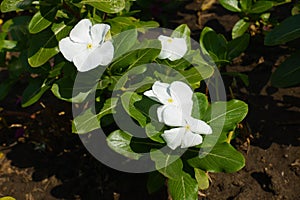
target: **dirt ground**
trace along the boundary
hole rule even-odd
[[[153,195],[148,195],[146,188],[146,174],[130,174],[119,172],[104,166],[92,157],[83,147],[78,137],[71,133],[70,122],[72,114],[70,104],[58,100],[50,93],[45,94],[39,102],[26,109],[20,107],[20,98],[24,85],[21,81],[5,100],[0,103],[0,153],[0,196],[10,195],[19,200],[85,199],[142,200],[162,200],[167,199],[166,188]],[[230,72],[243,72],[249,76],[250,85],[246,87],[238,79],[236,85],[230,77],[224,77],[225,83],[232,88],[234,97],[245,101],[249,106],[249,114],[243,123],[244,127],[233,143],[236,148],[243,153],[246,159],[246,166],[238,172],[230,174],[217,173],[211,175],[211,184],[208,190],[201,191],[198,199],[209,200],[240,200],[259,199],[263,200],[300,199],[300,139],[299,135],[300,123],[300,86],[286,89],[278,89],[271,86],[269,80],[271,74],[285,57],[289,55],[289,51],[285,46],[275,47],[263,47],[263,37],[259,34],[251,37],[251,43],[247,51],[235,60],[226,70]],[[204,26],[209,26],[229,37],[231,28],[239,18],[216,4],[206,11],[201,11],[201,3],[193,2],[186,5],[172,22],[175,24],[187,22],[192,30],[192,35],[196,39]],[[3,70],[0,74],[1,79],[7,75]]]

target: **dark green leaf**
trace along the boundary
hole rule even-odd
[[[250,35],[248,34],[243,34],[242,36],[234,38],[234,39],[228,42],[227,47],[227,56],[228,60],[231,60],[237,57],[247,49],[249,43],[250,37]]]
[[[76,116],[72,122],[72,132],[75,133],[80,134],[84,134],[100,128],[100,122],[97,118],[97,114],[93,113],[91,108],[88,109],[81,114],[77,116]]]
[[[45,13],[41,13],[40,11],[35,14],[31,20],[28,27],[30,33],[34,34],[39,32],[45,29],[51,25],[53,21],[57,10],[55,6],[54,8],[50,9]]]
[[[193,105],[192,116],[197,119],[202,119],[204,116],[208,107],[208,100],[206,95],[202,93],[196,92],[193,96]]]
[[[250,10],[249,9],[249,13],[257,14],[262,13],[270,9],[274,6],[272,1],[256,1],[252,6]]]
[[[300,37],[300,22],[299,24],[300,18],[300,14],[292,16],[291,16],[282,21],[279,26],[275,27],[272,31],[267,34],[264,41],[265,45],[269,45],[270,46],[282,44],[287,42],[291,41]]]
[[[179,156],[177,155],[164,154],[164,153],[159,150],[151,150],[150,154],[151,158],[155,163],[156,169],[162,174],[166,177],[170,179],[180,179],[181,177],[182,170],[183,166],[183,164]]]
[[[85,0],[81,1],[82,4],[86,4],[90,5],[99,10],[108,13],[118,13],[122,11],[125,7],[125,0],[111,0],[107,1],[91,0]]]
[[[152,194],[158,191],[164,186],[165,182],[165,177],[163,175],[156,171],[149,173],[148,179],[147,182],[147,189],[149,194]]]
[[[114,53],[114,57],[117,58],[129,52],[132,46],[136,44],[137,40],[137,31],[136,29],[132,29],[120,33],[113,37]]]
[[[250,22],[245,21],[244,19],[240,19],[234,26],[232,30],[232,39],[238,38],[239,37],[243,35],[248,29],[250,25]]]
[[[251,8],[252,4],[252,0],[240,0],[241,7],[244,12],[246,12]]]
[[[272,75],[271,78],[271,82],[273,86],[278,87],[289,87],[294,86],[300,84],[300,59],[300,51],[298,51],[289,57],[282,63],[281,64]]]
[[[20,10],[18,6],[18,4],[22,2],[24,0],[3,0],[1,4],[1,12],[6,13],[4,12],[9,12],[13,11]]]
[[[17,80],[10,79],[6,79],[4,82],[0,83],[0,101],[4,99],[6,97],[10,90],[12,86],[15,82]]]
[[[133,118],[138,121],[141,126],[144,127],[146,126],[147,122],[147,117],[142,114],[135,106],[135,103],[142,100],[142,96],[141,96],[134,92],[126,92],[121,96],[121,100],[123,107],[128,114]]]
[[[168,188],[173,200],[198,200],[198,186],[196,180],[189,175],[189,174],[182,171],[180,175],[181,175],[181,178],[179,179],[173,180],[171,178],[168,182]]]
[[[130,134],[121,130],[119,130],[112,132],[107,138],[107,143],[109,147],[118,153],[132,159],[137,160],[141,157],[141,155],[132,151],[130,144],[132,137]]]
[[[238,5],[239,1],[238,3],[238,0],[219,0],[220,4],[225,8],[228,10],[229,10],[233,12],[241,12],[241,10]]]
[[[199,157],[195,157],[191,159],[188,160],[188,162],[192,167],[201,169],[206,171],[213,172],[227,172],[225,173],[235,172],[241,169],[245,164],[245,160],[242,154],[235,149],[229,144],[225,142],[226,143],[216,144],[214,147],[210,152],[207,152],[206,149],[201,149]]]
[[[35,79],[31,79],[28,86],[27,87],[24,91],[22,97],[22,107],[26,107],[31,105],[38,101],[40,98],[51,86],[47,84],[47,80],[45,80],[41,78],[33,78]]]

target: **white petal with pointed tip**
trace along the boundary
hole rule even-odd
[[[202,139],[203,140],[201,135],[192,133],[193,132],[188,131],[187,132],[186,131],[182,140],[181,147],[182,148],[186,148],[198,145],[202,143]]]
[[[173,150],[174,150],[181,145],[181,142],[184,136],[185,132],[185,128],[175,128],[168,130],[164,131],[164,135],[163,133],[162,136],[166,142],[169,147]]]
[[[88,19],[82,19],[79,23],[75,25],[73,29],[71,30],[70,35],[71,40],[78,43],[83,43],[87,44],[92,42],[92,39],[90,35],[90,30],[92,26],[92,24],[90,20]]]
[[[167,90],[169,86],[169,84],[163,83],[159,82],[161,81],[157,81],[153,84],[152,88],[153,92],[162,104],[166,104],[168,103],[168,99],[171,98],[171,97]]]
[[[64,57],[69,61],[73,61],[73,58],[78,55],[82,53],[82,49],[86,48],[86,46],[85,44],[75,43],[71,41],[69,37],[67,37],[59,41],[59,48]]]
[[[101,44],[99,43],[105,40],[105,37],[108,31],[110,30],[110,26],[106,24],[97,24],[91,27],[91,37],[94,45],[95,44]]]
[[[171,126],[184,126],[185,124],[185,122],[183,117],[182,110],[180,108],[170,105],[165,106],[165,107],[162,112],[162,120],[166,125]]]
[[[211,134],[212,132],[212,130],[210,126],[205,122],[201,120],[199,120],[191,117],[187,119],[187,121],[190,126],[192,132],[200,134]]]

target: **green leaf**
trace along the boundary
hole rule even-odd
[[[297,52],[293,54],[289,57],[282,63],[280,65],[272,75],[271,78],[271,82],[273,86],[278,87],[289,87],[297,85],[300,83],[300,78],[299,80],[300,74],[300,58],[299,60],[300,55],[300,51],[297,51]]]
[[[228,50],[227,57],[230,61],[231,60],[237,57],[247,49],[250,39],[250,35],[248,34],[243,34],[243,35],[232,40],[228,42],[227,47],[227,52]]]
[[[171,178],[168,182],[168,188],[173,200],[198,200],[198,186],[196,180],[189,175],[189,174],[182,171],[180,175],[181,175],[180,179],[172,180]]]
[[[238,38],[239,37],[243,35],[248,29],[250,25],[250,22],[245,21],[244,19],[240,19],[234,26],[232,30],[232,39]]]
[[[246,12],[251,8],[252,4],[252,0],[240,0],[241,7],[244,12]]]
[[[4,197],[1,197],[0,200],[17,200],[15,198],[8,196]]]
[[[20,10],[18,6],[23,0],[3,0],[1,4],[1,12],[6,13],[4,12],[9,12],[13,11]]]
[[[147,117],[142,114],[135,106],[134,104],[137,102],[142,100],[142,96],[141,96],[134,92],[126,92],[121,95],[121,102],[123,107],[128,114],[133,118],[138,121],[141,126],[144,127],[146,126],[147,122]]]
[[[136,45],[132,48],[133,50],[117,59],[110,65],[111,71],[118,72],[120,73],[126,69],[128,69],[145,64],[152,63],[154,60],[159,55],[161,47],[161,45],[160,41],[156,40],[148,40],[140,44]]]
[[[22,97],[22,107],[27,107],[33,104],[38,101],[43,94],[51,87],[47,81],[42,78],[33,78],[35,79],[30,79],[29,85],[27,87],[24,91]]]
[[[291,41],[300,37],[300,22],[299,24],[300,18],[300,14],[292,16],[291,16],[282,21],[279,26],[275,27],[272,31],[267,34],[265,38],[264,44],[270,46],[282,44],[287,42]]]
[[[109,147],[118,153],[132,159],[137,160],[141,157],[141,155],[137,153],[133,152],[133,151],[130,146],[130,144],[132,137],[130,134],[121,130],[117,130],[113,132],[107,137],[107,143]]]
[[[84,134],[100,128],[100,122],[97,118],[97,114],[93,113],[91,108],[88,109],[81,114],[77,116],[76,116],[72,122],[72,132],[75,133],[80,134]]]
[[[37,33],[45,29],[51,25],[53,21],[57,11],[56,7],[53,8],[49,10],[45,13],[41,13],[41,11],[38,12],[34,15],[29,24],[29,32],[33,34]]]
[[[256,1],[252,6],[250,10],[249,9],[249,13],[256,14],[262,13],[272,8],[274,5],[272,1]]]
[[[17,80],[6,79],[4,82],[0,83],[0,101],[4,99],[8,94],[12,86],[16,81]]]
[[[197,92],[193,94],[193,102],[192,116],[197,119],[202,119],[204,116],[208,107],[208,100],[206,95],[202,93]]]
[[[114,57],[117,58],[118,58],[124,54],[128,53],[133,45],[135,45],[137,41],[137,31],[136,29],[132,29],[120,33],[113,37],[114,53]]]
[[[208,188],[209,186],[209,181],[208,176],[204,171],[200,169],[194,168],[195,173],[195,177],[197,181],[198,185],[198,187],[200,190],[204,190]]]
[[[206,50],[206,51],[211,57],[214,61],[219,63],[228,62],[226,59],[226,56],[227,42],[223,35],[219,34],[218,34],[212,29],[208,27],[206,27],[202,30],[200,38],[200,46],[203,47],[201,48]]]
[[[223,72],[222,75],[226,75],[234,77],[238,77],[246,86],[249,86],[249,79],[248,75],[242,73],[236,72]]]
[[[81,1],[82,4],[86,4],[90,5],[99,10],[108,13],[118,13],[122,11],[125,7],[125,0],[111,0],[107,1],[91,0],[85,0]]]
[[[165,143],[165,142],[161,136],[163,127],[164,127],[164,124],[161,123],[156,121],[151,121],[153,122],[149,123],[145,126],[145,130],[147,135],[151,140],[161,143]]]
[[[58,46],[58,43],[56,39],[54,34],[48,29],[45,30],[34,35],[32,37],[30,40],[28,60],[29,64],[33,67],[38,67],[42,65],[48,61],[48,60],[59,52]]]
[[[205,121],[212,126],[212,128],[220,127],[221,126],[224,132],[225,131],[229,131],[234,129],[238,123],[239,123],[244,119],[247,114],[248,110],[248,108],[247,104],[242,101],[233,99],[227,102],[215,102],[210,105],[204,117],[204,121]]]
[[[0,50],[4,49],[5,50],[10,50],[14,49],[17,45],[17,41],[7,40],[0,40]]]
[[[188,160],[189,165],[193,166],[192,167],[201,169],[206,171],[213,172],[227,172],[225,173],[235,172],[239,170],[244,167],[245,163],[245,160],[242,154],[235,149],[229,144],[225,142],[226,143],[216,144],[214,147],[210,152],[207,152],[206,149],[201,149],[200,154],[201,157],[198,157],[198,156]]]
[[[153,149],[150,153],[151,161],[152,159],[155,163],[156,169],[162,174],[166,177],[170,179],[179,179],[182,177],[181,176],[183,165],[182,161],[178,155],[170,155],[169,153],[165,154],[159,150]]]
[[[75,133],[82,134],[90,132],[99,128],[100,128],[100,119],[104,116],[115,112],[115,108],[117,104],[118,99],[116,98],[111,98],[106,100],[104,104],[99,113],[95,114],[96,113],[93,113],[91,109],[89,109],[83,112],[79,115],[75,117],[72,123],[72,132]]]
[[[165,182],[165,177],[163,175],[156,171],[149,173],[148,179],[147,182],[147,189],[149,194],[152,194],[158,191],[164,186]]]
[[[225,8],[228,10],[232,11],[233,12],[241,12],[241,10],[238,5],[239,4],[238,0],[219,0],[220,4]]]

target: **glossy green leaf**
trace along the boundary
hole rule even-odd
[[[47,29],[34,35],[32,37],[30,40],[28,60],[29,64],[33,67],[38,67],[42,65],[48,61],[48,60],[59,52],[58,43],[55,37],[55,33],[54,35],[50,30]]]
[[[0,200],[17,200],[15,198],[8,196],[4,197],[1,197]]]
[[[202,119],[204,116],[208,107],[208,100],[206,95],[202,93],[196,92],[193,96],[193,102],[192,116],[197,119]]]
[[[238,38],[239,37],[243,35],[248,29],[250,25],[250,22],[245,21],[244,19],[240,19],[234,26],[232,30],[232,39]]]
[[[256,1],[252,6],[250,10],[247,12],[251,13],[256,14],[262,13],[272,8],[274,5],[272,1]]]
[[[227,172],[225,173],[235,172],[239,170],[244,167],[245,163],[245,160],[242,154],[229,144],[225,142],[226,143],[216,144],[214,147],[210,152],[207,152],[206,149],[202,149],[200,153],[200,157],[195,157],[191,159],[188,160],[189,165],[193,166],[192,167],[201,169],[206,171],[213,172]]]
[[[93,87],[89,87],[89,85],[84,85],[81,91],[75,92],[74,89],[74,80],[70,77],[67,76],[59,80],[53,84],[51,90],[56,97],[62,100],[75,103],[80,103],[84,101],[89,94],[93,91]]]
[[[246,12],[251,8],[252,4],[252,0],[240,0],[241,7],[244,12]]]
[[[185,172],[181,172],[181,176],[179,179],[171,180],[173,179],[168,180],[168,188],[170,193],[173,200],[198,200],[198,188],[197,181],[193,178],[187,173]]]
[[[0,40],[0,50],[4,49],[5,50],[10,50],[14,49],[17,45],[17,41],[7,40]]]
[[[133,45],[135,45],[137,41],[137,31],[136,29],[132,29],[120,33],[113,37],[114,53],[114,57],[117,58],[118,58],[124,54],[128,53]]]
[[[151,121],[153,122],[149,123],[145,126],[145,130],[147,135],[151,140],[161,143],[165,143],[165,142],[161,136],[161,133],[162,135],[164,125],[163,124],[156,121]]]
[[[100,128],[100,122],[97,118],[97,114],[93,113],[91,108],[88,109],[81,114],[77,116],[76,116],[72,122],[72,132],[75,133],[80,134],[84,134]]]
[[[118,13],[122,11],[125,7],[125,0],[111,0],[107,1],[91,0],[84,0],[80,3],[90,5],[99,10],[108,13]]]
[[[31,79],[28,86],[27,87],[24,91],[22,95],[22,107],[27,107],[33,104],[38,101],[43,94],[49,89],[52,86],[47,83],[47,80],[43,80],[42,78],[33,78],[35,79]]]
[[[1,4],[1,11],[2,13],[9,12],[13,11],[20,10],[18,6],[23,0],[3,0]]]
[[[238,0],[219,0],[219,2],[222,6],[228,10],[232,11],[233,12],[241,12],[241,8],[240,10],[238,3],[239,4]]]
[[[265,38],[264,44],[270,46],[282,44],[287,42],[291,41],[300,37],[300,22],[299,24],[300,18],[300,14],[292,16],[291,16],[282,21],[279,26],[275,27],[272,31],[267,34]]]
[[[141,96],[134,92],[125,92],[125,93],[121,95],[121,102],[123,106],[123,107],[128,114],[133,118],[138,121],[141,126],[144,127],[146,126],[147,122],[147,117],[145,116],[135,107],[135,103],[142,100],[142,96]]]
[[[230,61],[231,60],[237,57],[246,50],[249,44],[250,39],[250,35],[248,34],[243,34],[242,36],[234,38],[234,39],[228,42],[227,47],[227,57]]]
[[[54,8],[53,8],[49,10],[45,13],[41,13],[41,11],[37,12],[33,17],[30,22],[28,28],[30,33],[34,34],[39,32],[45,29],[51,25],[53,21],[57,10],[55,6]]]
[[[209,181],[208,176],[204,171],[200,169],[194,168],[195,173],[195,177],[197,181],[198,185],[198,187],[200,190],[204,190],[208,188],[209,186]]]
[[[156,169],[162,174],[166,177],[170,179],[180,179],[182,175],[181,176],[183,165],[182,161],[178,155],[171,155],[167,153],[167,154],[164,153],[159,150],[151,150],[150,154],[151,158],[155,163]]]
[[[104,104],[99,113],[96,114],[92,112],[91,108],[87,110],[75,117],[72,123],[72,131],[73,133],[84,134],[100,128],[100,119],[104,116],[110,114],[115,113],[115,108],[117,104],[118,99],[116,98],[110,98],[105,101]]]
[[[212,126],[212,128],[217,127],[222,127],[223,131],[229,131],[234,129],[238,123],[239,123],[244,119],[247,114],[248,110],[248,108],[247,104],[242,101],[233,99],[227,102],[215,102],[210,105],[204,117],[204,120]]]
[[[132,137],[130,134],[121,130],[119,130],[112,132],[107,138],[107,143],[109,147],[118,153],[119,153],[129,158],[136,160],[138,160],[141,156],[140,154],[133,152],[133,151],[130,146],[130,144]]]
[[[293,54],[289,57],[282,63],[280,65],[272,75],[271,78],[271,82],[273,86],[278,87],[289,87],[294,86],[300,84],[300,59],[300,51],[297,51],[297,52]]]

